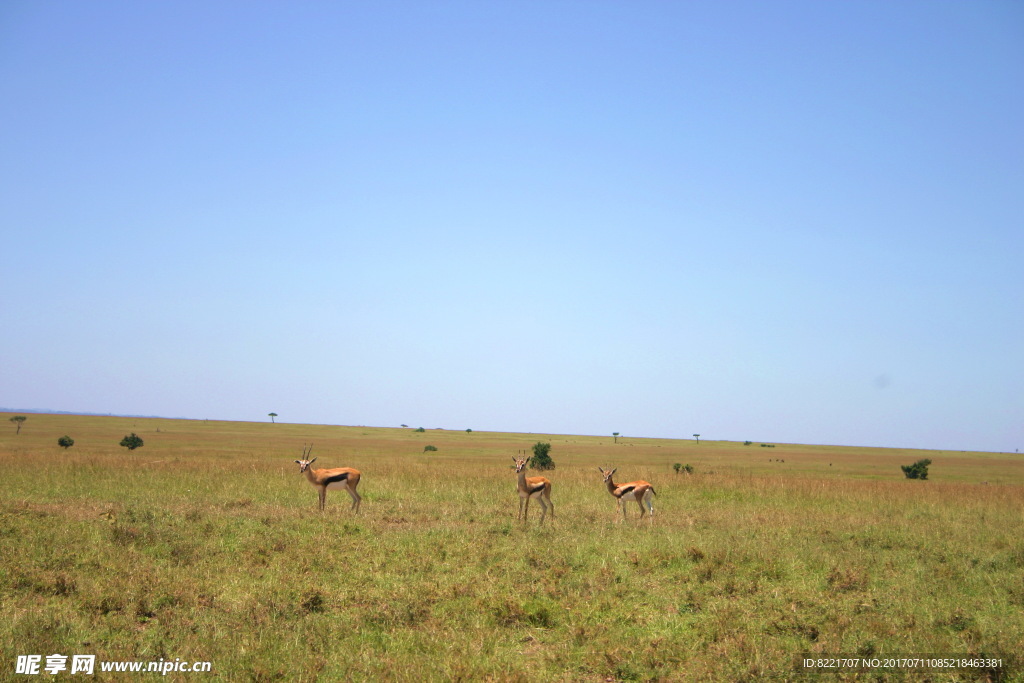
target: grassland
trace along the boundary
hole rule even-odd
[[[558,681],[807,679],[796,661],[803,655],[976,655],[1003,659],[1003,669],[926,674],[928,680],[1024,680],[1024,456],[734,443],[572,436],[49,415],[29,415],[20,432],[0,413],[0,678],[12,678],[18,654],[94,654],[101,660],[211,661],[212,673],[170,676],[179,680],[487,680]],[[511,456],[541,439],[552,444],[555,520],[519,522]],[[331,491],[324,514],[316,511],[316,495],[292,461],[313,441],[318,466],[353,466],[363,471],[361,514],[354,516],[344,492]],[[617,466],[620,480],[647,478],[658,490],[655,522],[621,521],[596,466]],[[929,482],[905,480],[898,468],[925,456],[933,460]],[[116,444],[131,431],[145,438],[145,446],[131,453]],[[676,462],[695,466],[694,475],[674,474]],[[67,452],[56,445],[64,433],[77,441]]]

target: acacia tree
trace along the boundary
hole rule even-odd
[[[74,439],[66,435],[59,438],[57,442],[59,446],[65,449],[65,452],[69,448],[74,445]]]
[[[617,439],[620,433],[618,432],[613,432],[614,442],[617,443]]]
[[[275,422],[274,418],[279,415],[278,414],[274,412],[271,412],[267,414],[272,418],[272,423],[274,423]]]
[[[16,423],[17,428],[16,431],[16,435],[20,433],[20,429],[22,425],[28,418],[24,416],[14,416],[10,418],[10,421]]]
[[[695,434],[697,433],[693,434],[694,438],[698,441],[696,442],[699,443],[699,440],[700,434]]]
[[[914,464],[901,466],[906,478],[913,479],[927,480],[928,476],[928,466],[933,462],[929,459],[922,459],[915,462]]]
[[[121,446],[127,448],[131,451],[144,445],[143,439],[133,432],[129,435],[124,437],[120,443]]]

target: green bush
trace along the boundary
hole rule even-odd
[[[933,462],[929,459],[922,459],[911,465],[900,466],[907,479],[916,479],[927,480],[928,476],[928,466]]]
[[[66,435],[59,438],[57,442],[59,446],[66,450],[74,445],[74,439]]]
[[[547,470],[555,469],[555,464],[550,455],[550,451],[551,447],[550,443],[537,442],[533,447],[533,455],[529,462],[530,469]]]
[[[131,451],[144,445],[144,442],[142,438],[138,436],[133,431],[129,436],[125,436],[120,443],[121,446],[127,448]]]
[[[430,445],[426,445],[424,448],[424,452],[434,452],[438,450],[436,446]]]

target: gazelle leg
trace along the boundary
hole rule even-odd
[[[642,519],[645,515],[646,514],[646,510],[644,506],[644,502],[642,497],[636,501],[638,504],[640,508],[640,518]]]
[[[546,498],[548,506],[551,510],[553,519],[555,518],[555,512],[553,503],[549,497]]]
[[[326,487],[319,487],[319,509],[323,512],[325,505]]]
[[[542,516],[540,522],[542,524],[546,516],[550,502],[545,500],[543,495],[538,497],[538,501],[542,508]]]
[[[350,510],[358,512],[360,501],[361,503],[361,498],[354,489],[350,487],[346,487],[346,489],[352,499],[352,505]]]

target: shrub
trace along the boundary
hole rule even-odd
[[[131,451],[144,445],[143,439],[134,433],[124,437],[120,443],[121,446],[127,448]]]
[[[533,469],[544,470],[555,469],[555,464],[549,455],[551,447],[550,443],[537,442],[533,447],[533,455],[529,462],[529,467]]]
[[[680,463],[675,463],[673,466],[674,472],[678,475],[680,471],[682,468],[682,464]]]
[[[413,431],[420,433],[425,432],[425,429],[422,427],[420,427]]]
[[[66,435],[59,438],[57,442],[59,446],[66,450],[74,445],[74,439]]]
[[[907,479],[916,479],[927,480],[928,476],[928,466],[933,462],[929,459],[922,459],[911,465],[900,466]]]
[[[424,448],[424,452],[434,452],[438,450],[436,446],[430,445],[426,445]]]

